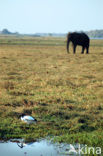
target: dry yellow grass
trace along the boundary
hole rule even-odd
[[[1,123],[2,127],[1,138],[3,138],[4,134],[9,138],[17,135],[20,136],[21,129],[19,125],[18,135],[15,131],[10,135],[8,130],[5,134],[4,132],[6,124],[10,130],[13,129],[14,125],[18,122],[17,113],[28,112],[33,115],[37,117],[41,124],[35,127],[31,126],[31,131],[27,132],[27,130],[23,131],[22,135],[25,135],[25,131],[29,135],[32,131],[32,136],[38,138],[36,137],[44,136],[52,134],[54,135],[58,135],[62,134],[64,136],[68,134],[75,134],[76,138],[78,133],[80,133],[82,139],[82,133],[88,135],[92,138],[91,134],[95,135],[99,132],[102,132],[103,124],[102,120],[103,118],[103,70],[102,72],[103,64],[103,40],[91,40],[90,50],[90,54],[81,54],[81,48],[79,47],[77,48],[77,52],[74,56],[71,46],[70,51],[68,55],[66,51],[65,38],[25,38],[25,36],[23,41],[19,40],[13,44],[13,39],[9,38],[10,41],[5,44],[0,44],[0,113],[2,120],[6,120],[8,117],[8,122]],[[88,142],[85,136],[84,138],[84,142]],[[34,132],[39,129],[36,136]],[[12,124],[11,118],[15,118]],[[63,141],[67,141],[67,138],[63,140]],[[18,44],[18,42],[23,44]],[[3,41],[5,41],[5,37]]]

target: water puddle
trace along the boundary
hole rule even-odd
[[[65,144],[53,143],[52,141],[44,139],[45,140],[41,140],[36,142],[26,143],[22,140],[17,140],[17,141],[12,140],[7,142],[0,142],[0,156],[67,156],[72,155],[68,153],[70,149],[71,148],[69,144]],[[78,155],[74,153],[73,153],[72,156]],[[75,148],[76,150],[76,147]]]

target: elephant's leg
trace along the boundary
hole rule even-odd
[[[86,51],[87,55],[89,52],[89,48],[87,46]]]
[[[80,53],[84,54],[85,47],[82,47],[82,52]]]
[[[76,45],[73,45],[73,52],[75,55],[76,49]]]

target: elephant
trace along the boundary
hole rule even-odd
[[[71,32],[73,33],[68,33],[67,36],[67,51],[69,54],[69,43],[72,42],[73,46],[73,52],[75,55],[76,51],[76,47],[77,45],[82,46],[82,52],[80,53],[84,54],[84,50],[86,49],[86,52],[88,55],[89,51],[89,44],[90,40],[88,36],[84,33],[80,32],[82,33],[75,32]]]

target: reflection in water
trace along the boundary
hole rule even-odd
[[[18,141],[17,144],[20,148],[22,148],[28,145],[31,145],[35,142],[25,143],[22,139],[19,143]]]
[[[68,154],[70,147],[70,145],[68,144],[58,144],[60,143],[53,144],[52,142],[45,139],[46,140],[42,140],[37,142],[25,143],[24,140],[17,140],[17,142],[14,142],[14,139],[13,142],[9,141],[8,142],[0,143],[0,156],[15,156],[13,155],[18,156],[66,156],[64,155],[68,156],[70,154]],[[73,156],[75,155],[74,153]]]
[[[17,145],[21,148],[25,147],[24,146],[24,144],[22,143],[17,143]]]

